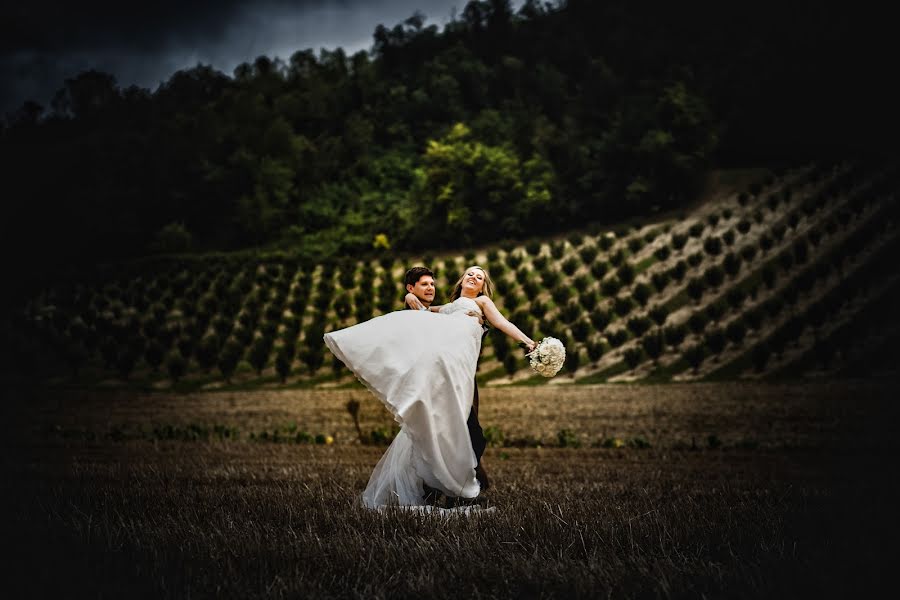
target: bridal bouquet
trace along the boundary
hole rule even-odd
[[[552,377],[556,375],[563,365],[566,355],[565,347],[559,339],[552,337],[546,337],[540,341],[532,352],[526,355],[530,360],[530,367],[537,373],[545,377]]]

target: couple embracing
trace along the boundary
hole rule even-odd
[[[434,306],[434,275],[424,267],[411,268],[406,277],[406,307],[416,309],[392,312],[342,330],[325,334],[325,341],[329,348],[386,407],[400,425],[400,431],[375,467],[363,495],[363,504],[371,509],[392,505],[415,507],[433,504],[442,496],[446,497],[447,508],[474,503],[488,482],[479,461],[485,445],[478,419],[478,397],[475,374],[486,322],[508,335],[531,352],[536,343],[502,315],[492,300],[493,288],[488,272],[480,266],[471,266],[456,282],[447,305]]]

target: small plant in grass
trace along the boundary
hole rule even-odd
[[[664,261],[668,259],[670,255],[670,250],[668,246],[659,246],[654,252],[654,257],[660,261]]]
[[[711,288],[715,290],[724,282],[724,271],[719,265],[713,265],[705,270],[703,275],[705,283]]]
[[[641,346],[646,355],[650,357],[654,364],[654,366],[658,366],[659,364],[658,360],[665,348],[665,340],[661,331],[658,329],[644,335],[644,336],[641,340]]]
[[[595,308],[599,301],[599,297],[596,291],[592,290],[591,291],[580,294],[579,300],[582,307],[587,311],[591,311]]]
[[[750,220],[746,219],[747,218],[742,218],[737,224],[737,230],[742,234],[747,234],[750,230],[752,225]]]
[[[635,286],[632,296],[638,303],[642,307],[646,306],[649,299],[652,295],[653,291],[646,283],[641,282]]]
[[[623,353],[623,357],[627,366],[633,371],[644,359],[644,349],[640,346],[634,346],[626,349]]]
[[[579,265],[578,261],[575,257],[571,257],[561,263],[562,269],[566,275],[571,276],[575,273]]]
[[[652,320],[658,327],[662,327],[668,319],[669,314],[669,310],[663,305],[656,305],[649,311],[649,315]]]
[[[572,290],[566,283],[561,283],[552,289],[551,295],[555,303],[560,306],[566,303],[572,296]]]
[[[565,244],[561,241],[556,241],[551,244],[550,248],[551,256],[555,259],[561,259],[565,251]]]
[[[587,340],[592,330],[590,324],[587,320],[582,318],[574,322],[570,327],[571,332],[576,341],[580,343],[585,343]]]
[[[718,224],[719,220],[719,215],[714,213],[712,213],[707,216],[707,223],[711,226],[709,227],[714,227]]]
[[[695,268],[700,265],[703,261],[703,256],[700,252],[696,252],[689,255],[687,259],[687,262],[690,267]]]
[[[652,327],[652,322],[648,317],[637,316],[628,319],[626,326],[633,335],[635,337],[640,337]]]
[[[684,260],[680,260],[667,272],[671,279],[675,281],[680,283],[684,278],[687,272],[688,266]]]
[[[606,336],[608,342],[613,348],[617,348],[626,342],[628,338],[628,333],[624,328],[620,328],[613,331],[609,332]]]
[[[709,317],[704,310],[697,310],[688,318],[688,326],[694,334],[699,334],[703,332],[709,321]]]
[[[576,248],[582,244],[584,240],[584,236],[578,233],[574,233],[569,236],[568,240],[572,247]]]
[[[535,298],[541,291],[541,287],[537,281],[533,278],[529,278],[522,281],[522,286],[525,293],[528,298]]]
[[[695,238],[701,237],[705,227],[702,222],[696,222],[689,227],[688,232],[689,236]]]
[[[604,276],[605,276],[609,269],[609,265],[606,261],[598,260],[600,261],[593,262],[590,267],[591,273],[597,280],[602,280]]]
[[[706,289],[706,285],[703,279],[695,277],[689,280],[686,290],[689,297],[697,303],[701,300]]]
[[[611,255],[609,261],[613,267],[617,267],[621,266],[625,261],[625,256],[624,252],[620,249]]]
[[[729,305],[734,309],[738,309],[743,304],[746,299],[746,293],[741,286],[735,286],[730,288],[726,294],[726,299]]]
[[[629,314],[634,309],[634,301],[630,298],[626,296],[618,297],[614,300],[614,311],[618,316],[623,317]]]
[[[680,233],[672,234],[671,247],[677,252],[681,252],[686,244],[688,238],[687,234]]]
[[[753,348],[751,355],[751,359],[753,363],[755,371],[762,372],[765,368],[771,356],[771,350],[768,344],[763,342]]]
[[[607,251],[611,249],[616,239],[614,233],[609,232],[598,238],[598,243],[600,247],[603,251]]]
[[[722,251],[722,240],[717,236],[708,236],[704,241],[703,247],[705,252],[711,256],[718,256]]]
[[[542,282],[545,288],[552,288],[556,286],[559,282],[561,278],[559,272],[551,268],[546,268],[541,271],[540,275]]]
[[[635,254],[641,250],[644,245],[644,241],[640,238],[634,237],[628,240],[628,247],[631,253]]]
[[[741,318],[737,318],[732,321],[726,326],[725,333],[726,337],[736,346],[740,346],[746,336],[747,328],[745,324]]]
[[[724,258],[722,264],[724,270],[729,277],[733,279],[740,272],[742,264],[742,260],[738,255],[733,252],[728,252]]]
[[[755,246],[749,244],[742,247],[740,251],[740,255],[742,259],[746,262],[752,262],[758,252]]]
[[[166,368],[169,375],[173,382],[176,383],[185,375],[187,368],[187,362],[180,352],[176,351],[171,351],[166,358]]]
[[[684,340],[687,334],[687,328],[682,324],[665,327],[663,330],[664,339],[666,344],[672,347],[673,350],[677,350]]]
[[[617,270],[617,276],[621,282],[625,285],[629,285],[634,282],[635,274],[635,269],[631,264],[626,262],[621,265]]]
[[[601,308],[593,310],[590,314],[590,319],[592,324],[597,331],[602,331],[609,325],[610,319],[609,312]]]
[[[714,357],[718,357],[724,349],[727,343],[727,340],[724,332],[719,328],[715,328],[705,333],[704,338],[704,344],[709,350]]]
[[[727,305],[723,301],[720,300],[710,303],[706,306],[705,311],[710,320],[714,323],[717,323],[725,314],[727,310]]]
[[[727,207],[723,209],[722,214],[722,219],[725,220],[729,220],[733,216],[733,212],[731,208]]]
[[[601,291],[604,296],[611,297],[615,296],[618,292],[621,289],[622,285],[618,278],[613,276],[602,281],[601,286]]]
[[[596,257],[598,253],[598,249],[595,245],[591,244],[587,244],[579,249],[579,255],[584,264],[588,265],[592,264]]]
[[[669,271],[655,272],[651,277],[651,281],[654,288],[658,293],[662,292],[667,286],[669,282],[670,278]]]
[[[605,349],[603,343],[599,341],[587,343],[587,351],[588,357],[591,362],[595,362],[599,360],[603,356]]]
[[[736,235],[733,228],[729,229],[722,234],[722,239],[726,245],[730,247],[735,243]]]
[[[506,254],[506,264],[510,269],[514,270],[518,268],[521,264],[523,260],[522,254],[518,251],[513,251]]]
[[[559,315],[562,321],[566,323],[571,323],[583,313],[581,305],[577,301],[573,300],[565,304],[561,304]]]
[[[547,305],[539,299],[532,299],[530,306],[530,313],[534,318],[539,319],[543,318],[546,313],[548,309]]]
[[[559,447],[564,447],[577,448],[581,447],[581,442],[575,433],[568,429],[561,429],[557,435],[557,440]]]

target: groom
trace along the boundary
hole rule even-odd
[[[491,484],[481,462],[486,445],[486,441],[478,418],[479,396],[476,380],[474,388],[472,407],[467,422],[469,432],[472,445],[476,458],[476,477],[483,491],[487,490]],[[417,298],[422,307],[427,308],[434,302],[435,292],[434,273],[428,268],[419,266],[409,269],[405,276],[405,282],[406,290]],[[426,497],[435,495],[436,490],[431,490],[426,487]],[[408,302],[405,308],[414,309],[420,309],[420,305],[414,306]],[[454,498],[448,498],[448,504],[455,504],[459,500]],[[484,327],[483,339],[488,329]]]

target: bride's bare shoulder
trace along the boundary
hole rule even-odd
[[[474,299],[477,304],[483,309],[487,306],[494,306],[493,301],[489,297],[484,295],[480,295]]]

